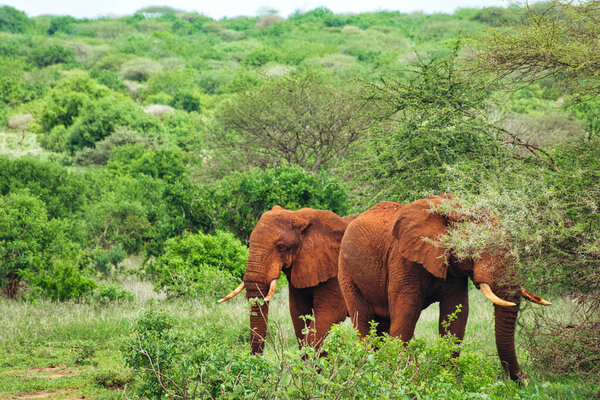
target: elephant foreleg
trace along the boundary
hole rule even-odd
[[[449,282],[445,289],[445,294],[440,301],[439,328],[439,332],[441,336],[451,334],[462,341],[464,337],[469,312],[468,289],[468,283],[466,279],[454,282]],[[460,306],[460,312],[456,313],[458,306]],[[458,352],[454,356],[459,356]],[[453,314],[452,318],[448,317]]]
[[[305,344],[305,335],[303,332],[305,328],[310,328],[308,319],[306,321],[300,316],[313,315],[313,310],[312,295],[305,289],[299,289],[295,288],[290,285],[289,288],[289,304],[291,317],[296,337],[300,348]]]

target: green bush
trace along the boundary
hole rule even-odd
[[[129,341],[125,358],[126,363],[138,377],[137,392],[142,397],[159,399],[173,397],[192,399],[199,398],[227,399],[247,397],[289,399],[309,398],[330,399],[423,399],[512,398],[519,395],[519,387],[512,382],[498,379],[499,365],[475,353],[456,358],[452,355],[459,350],[459,345],[453,337],[439,338],[432,345],[417,339],[406,344],[397,338],[375,336],[374,331],[361,342],[356,333],[341,325],[334,326],[323,348],[330,355],[320,358],[314,348],[288,350],[278,349],[264,357],[251,356],[247,351],[232,351],[231,343],[207,327],[192,330],[180,328],[165,312],[149,309],[135,322],[134,335]]]
[[[24,33],[33,26],[33,21],[29,19],[25,13],[14,8],[9,6],[0,7],[0,31],[14,33]]]
[[[107,249],[100,249],[94,252],[92,256],[92,261],[94,270],[102,274],[105,278],[110,276],[112,272],[113,268],[116,269],[119,263],[124,260],[127,255],[121,247],[118,246]]]
[[[129,291],[125,289],[120,285],[112,282],[102,284],[91,292],[89,296],[92,301],[101,304],[105,304],[113,302],[127,303],[135,301],[135,295]]]
[[[102,98],[97,101],[87,103],[83,108],[79,116],[69,131],[68,146],[72,151],[87,147],[93,147],[95,143],[111,135],[118,126],[128,127],[135,131],[143,133],[150,133],[157,132],[160,127],[158,120],[154,117],[145,113],[141,107],[131,100],[115,96],[108,96]]]
[[[53,264],[52,268],[46,269],[34,275],[29,275],[29,279],[32,284],[42,289],[45,296],[55,301],[64,301],[72,299],[80,299],[97,287],[96,283],[90,278],[86,276],[84,271],[72,264],[72,261],[60,261]]]
[[[47,31],[48,35],[52,35],[56,33],[62,33],[69,34],[73,33],[73,28],[72,24],[78,20],[70,16],[57,16],[59,17],[54,17],[50,19],[50,25]]]
[[[16,191],[0,198],[0,287],[7,298],[14,298],[19,294],[22,283],[40,288],[45,296],[60,301],[80,297],[96,286],[75,264],[79,261],[78,246],[69,240],[66,233],[71,227],[64,221],[57,219],[50,219],[42,201],[25,191]]]
[[[23,63],[10,59],[0,58],[0,102],[10,106],[14,106],[18,104],[27,102],[35,98],[37,94],[32,84],[25,79],[24,69],[25,68]]]
[[[344,185],[338,179],[330,177],[327,173],[311,174],[299,167],[277,167],[264,170],[256,169],[243,173],[234,173],[224,178],[217,184],[215,197],[217,216],[221,229],[227,229],[233,232],[242,240],[248,240],[249,236],[261,215],[275,205],[279,205],[287,209],[293,210],[305,207],[330,210],[340,215],[344,215],[348,210],[348,196]]]
[[[152,278],[157,290],[165,290],[168,296],[173,297],[185,295],[194,296],[215,296],[222,292],[223,287],[231,287],[243,277],[248,254],[247,248],[230,233],[218,231],[213,235],[200,233],[196,234],[184,232],[182,236],[169,239],[166,243],[164,253],[156,259],[155,263],[149,264],[146,270]]]
[[[176,147],[168,149],[149,149],[141,144],[135,144],[133,145],[124,145],[115,148],[107,164],[108,170],[113,170],[122,175],[125,174],[133,176],[146,175],[169,182],[173,182],[179,179],[187,172],[187,168],[185,167],[182,152]]]
[[[178,109],[184,110],[188,112],[196,111],[200,111],[200,98],[193,93],[184,91],[180,91],[175,93],[171,102],[170,101],[170,105]]]
[[[260,47],[253,50],[248,53],[241,62],[243,65],[255,67],[259,67],[269,62],[277,60],[277,54],[272,48],[266,47]]]
[[[42,45],[41,46],[34,48],[29,55],[29,60],[40,68],[56,64],[63,63],[67,64],[76,62],[73,51],[65,48],[59,45],[50,45],[46,46]]]
[[[50,218],[68,218],[79,212],[84,207],[86,191],[85,185],[77,174],[69,172],[67,168],[62,166],[55,162],[47,161],[29,157],[24,157],[16,159],[0,156],[0,194],[4,195],[24,188],[43,202]]]
[[[66,128],[70,127],[78,116],[81,110],[88,102],[97,100],[110,94],[110,90],[106,87],[98,84],[86,74],[78,73],[60,81],[56,86],[49,91],[45,100],[40,120],[43,130],[49,133],[55,126],[62,125]]]

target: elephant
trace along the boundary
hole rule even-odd
[[[288,211],[278,205],[263,214],[250,235],[248,260],[243,282],[232,292],[218,302],[228,301],[245,289],[247,299],[255,298],[264,299],[264,305],[253,301],[250,314],[251,354],[262,354],[268,319],[269,302],[275,292],[278,278],[283,270],[289,282],[289,307],[295,333],[300,347],[306,344],[319,347],[330,328],[333,324],[343,321],[347,316],[346,306],[337,281],[339,248],[344,232],[352,217],[341,217],[330,211],[305,208],[295,211]],[[300,316],[311,315],[315,318],[306,326],[304,321]],[[303,333],[305,327],[309,328],[307,333]]]
[[[370,321],[378,322],[377,334],[385,332],[404,341],[408,341],[413,337],[416,324],[423,309],[435,302],[440,303],[439,330],[441,336],[450,333],[462,341],[468,317],[468,277],[495,306],[495,335],[497,351],[503,367],[512,380],[521,381],[527,379],[518,364],[514,343],[515,326],[521,297],[545,305],[551,305],[547,301],[527,291],[520,286],[516,271],[506,266],[500,251],[487,249],[476,259],[459,259],[453,249],[442,246],[437,240],[446,234],[448,225],[462,218],[459,210],[446,214],[430,210],[432,206],[439,205],[444,200],[458,202],[457,198],[449,194],[443,194],[405,204],[382,202],[360,215],[349,224],[341,244],[338,279],[354,326],[362,337],[369,333]],[[460,304],[462,308],[455,320],[447,319],[454,312]]]

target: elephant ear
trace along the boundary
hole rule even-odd
[[[418,200],[403,207],[401,212],[396,221],[392,232],[394,237],[398,240],[402,256],[409,260],[420,264],[435,277],[445,279],[448,267],[446,260],[446,248],[434,245],[430,241],[435,241],[446,233],[446,219],[438,213],[429,211],[432,205],[438,203],[441,199],[438,197],[431,197],[426,199]]]
[[[298,252],[292,264],[291,273],[291,285],[296,288],[302,288],[313,287],[336,276],[338,271],[338,259],[341,242],[347,223],[333,213],[325,211],[315,214],[308,224],[303,229],[301,235],[301,241]]]

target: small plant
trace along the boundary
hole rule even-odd
[[[101,285],[97,288],[90,294],[90,298],[94,301],[100,304],[106,304],[111,302],[128,303],[133,302],[135,298],[134,294],[127,290],[123,288],[118,284],[114,283],[109,283]]]
[[[124,371],[102,370],[95,373],[93,378],[95,383],[100,386],[109,389],[124,389],[125,387],[133,382],[134,376],[130,373]]]
[[[74,365],[80,365],[93,364],[92,358],[93,358],[96,352],[96,349],[94,345],[89,343],[81,343],[81,346],[74,348],[75,354],[73,361]]]

